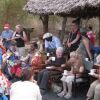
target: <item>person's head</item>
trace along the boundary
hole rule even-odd
[[[24,28],[20,25],[16,25],[15,28],[16,32],[21,32],[23,29]]]
[[[75,20],[73,21],[72,22],[72,31],[75,32],[78,30],[79,26],[76,20]]]
[[[35,42],[33,42],[30,46],[30,51],[33,51],[33,53],[35,49],[38,49],[38,44]]]
[[[33,73],[32,69],[28,68],[26,68],[22,70],[22,76],[21,74],[22,81],[29,81],[33,79]]]
[[[56,56],[57,58],[61,58],[63,55],[63,47],[58,47],[56,50]]]
[[[43,35],[43,39],[48,41],[52,41],[52,35],[53,37],[52,33],[46,33]]]
[[[10,28],[10,23],[9,25],[8,23],[4,25],[4,30],[8,31]]]
[[[77,52],[74,51],[70,53],[70,57],[69,62],[70,64],[74,64],[78,58],[78,56]]]
[[[87,29],[89,30],[87,31],[91,31],[93,29],[92,26],[89,25]]]

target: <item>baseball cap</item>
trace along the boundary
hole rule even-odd
[[[52,33],[46,33],[43,35],[43,39],[44,39],[48,38],[52,36]]]

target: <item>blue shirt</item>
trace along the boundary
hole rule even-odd
[[[59,47],[63,47],[62,46],[61,42],[59,38],[55,36],[52,36],[52,41],[49,41],[45,40],[45,48],[56,49]]]
[[[6,30],[4,30],[1,35],[2,38],[8,39],[12,38],[13,32],[12,30],[4,31]]]

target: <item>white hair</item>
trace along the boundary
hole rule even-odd
[[[59,51],[63,52],[64,51],[63,47],[58,47],[56,50],[56,52]]]
[[[70,57],[78,57],[78,53],[75,51],[71,52],[70,53]]]
[[[15,28],[19,28],[22,29],[23,28],[22,25],[19,24],[15,26]]]

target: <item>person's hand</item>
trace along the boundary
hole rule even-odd
[[[61,66],[62,68],[66,67],[66,64],[62,64]]]
[[[64,70],[60,67],[58,67],[57,69],[58,71],[62,71]]]
[[[46,60],[45,63],[45,64],[49,64],[50,62],[50,60]]]
[[[69,43],[67,44],[69,48],[71,47],[71,43]]]

